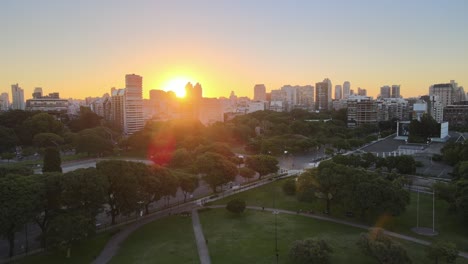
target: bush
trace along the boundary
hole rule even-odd
[[[296,184],[295,179],[288,179],[283,185],[282,187],[283,191],[286,195],[290,195],[291,196],[296,194]]]
[[[231,212],[236,214],[240,214],[240,213],[244,212],[246,205],[245,201],[240,199],[236,199],[229,201],[226,207],[227,210]]]
[[[307,240],[298,240],[294,242],[289,252],[289,256],[292,263],[306,263],[315,264],[313,263],[321,264],[325,264],[330,263],[330,255],[333,251],[329,245],[323,240],[305,239]]]

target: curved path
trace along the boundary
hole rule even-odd
[[[254,210],[262,210],[274,212],[274,211],[286,214],[295,215],[300,215],[302,216],[316,219],[335,223],[354,227],[367,230],[371,229],[372,227],[367,225],[359,224],[344,220],[337,219],[325,216],[305,213],[300,213],[292,211],[280,209],[268,208],[263,208],[259,206],[246,206],[246,208]],[[426,246],[431,245],[431,242],[413,237],[393,232],[385,230],[384,229],[384,233],[390,236],[400,239],[416,243]],[[468,253],[466,252],[459,251],[459,256],[468,259]],[[211,208],[225,208],[226,205],[215,205],[211,206],[205,206]]]
[[[196,206],[197,206],[195,202],[191,202],[180,206],[176,208],[169,208],[144,217],[144,219],[124,227],[121,231],[116,234],[111,238],[109,240],[104,248],[101,252],[99,256],[94,260],[93,264],[104,264],[109,262],[112,258],[118,251],[120,249],[121,243],[125,241],[130,234],[140,227],[160,218],[170,215],[174,213],[179,213],[185,211],[189,211]]]

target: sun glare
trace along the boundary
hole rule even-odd
[[[168,91],[173,91],[176,95],[177,97],[181,98],[185,97],[186,92],[185,91],[185,87],[188,82],[190,82],[193,84],[195,83],[185,78],[175,78],[175,79],[168,80],[164,86],[163,90]]]

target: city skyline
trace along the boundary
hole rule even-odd
[[[439,2],[433,1],[397,1],[378,3],[371,1],[321,3],[313,1],[298,1],[294,3],[233,1],[174,1],[163,3],[148,1],[132,3],[122,1],[102,2],[83,1],[63,3],[52,1],[6,1],[0,5],[0,28],[10,40],[4,42],[0,51],[2,70],[0,74],[0,92],[11,92],[11,85],[18,83],[24,90],[25,99],[31,98],[34,87],[40,87],[49,92],[59,92],[62,98],[83,98],[108,93],[111,87],[122,88],[121,76],[131,72],[143,76],[143,97],[149,98],[149,90],[166,88],[177,79],[203,85],[204,97],[227,97],[232,89],[239,96],[253,97],[253,85],[263,83],[268,91],[287,85],[312,85],[328,77],[334,86],[351,81],[351,89],[363,88],[375,98],[383,85],[401,84],[401,94],[406,97],[428,94],[429,85],[455,80],[462,86],[468,82],[465,72],[468,67],[468,35],[464,29],[468,26],[468,18],[464,15],[468,9],[468,3],[464,1]]]

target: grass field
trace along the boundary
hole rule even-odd
[[[67,263],[74,264],[91,263],[94,259],[102,250],[107,242],[116,231],[106,231],[108,232],[101,233],[87,240],[82,241],[74,245],[71,250],[71,257],[66,259],[66,251],[52,251],[29,256],[21,259],[15,263],[30,264],[36,263],[59,264]]]
[[[461,251],[468,251],[468,225],[464,223],[455,214],[448,212],[448,205],[445,201],[437,200],[435,202],[436,207],[435,228],[440,234],[435,237],[420,236],[410,230],[416,226],[417,198],[417,193],[411,192],[411,201],[406,211],[401,215],[397,217],[392,217],[388,216],[382,217],[372,217],[364,219],[353,218],[349,218],[345,216],[346,209],[335,205],[332,206],[331,215],[334,217],[348,220],[353,222],[364,223],[373,226],[383,227],[389,230],[405,234],[427,240],[432,240],[441,239],[455,242]],[[303,202],[298,201],[295,196],[288,196],[283,193],[282,186],[285,180],[279,180],[269,184],[216,201],[212,204],[226,204],[230,199],[239,198],[245,200],[248,205],[273,207],[295,211],[302,210],[311,210],[317,213],[324,211],[325,206],[323,201],[317,200],[311,203]],[[425,227],[432,227],[432,195],[424,194],[421,193],[419,211],[420,226]]]
[[[247,210],[242,216],[235,216],[223,209],[213,209],[199,213],[205,236],[209,243],[209,251],[213,263],[275,263],[275,216],[270,212]],[[356,244],[359,234],[366,231],[360,229],[312,219],[301,216],[280,214],[277,217],[277,228],[279,263],[288,263],[288,251],[293,241],[300,239],[313,238],[326,240],[334,250],[332,257],[332,263],[376,263],[374,260],[360,252]],[[425,247],[411,242],[399,241],[407,251],[414,263],[427,263],[428,261],[425,256]],[[457,263],[468,263],[461,260]]]
[[[192,226],[191,217],[175,216],[171,216],[163,219],[157,220],[140,228],[128,237],[122,245],[116,256],[109,262],[113,264],[122,263],[156,263],[160,264],[185,263],[199,263],[198,255]]]

